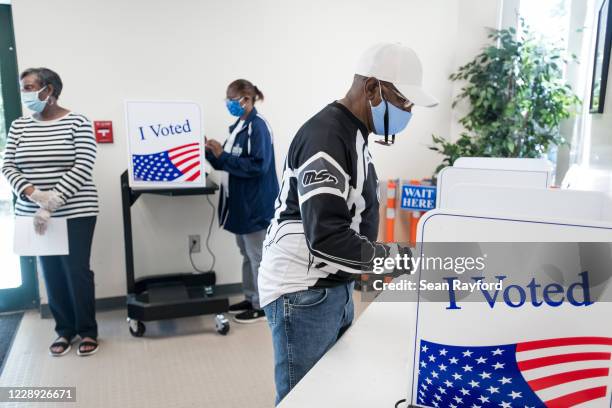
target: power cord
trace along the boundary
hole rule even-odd
[[[210,269],[210,271],[213,271],[216,263],[216,257],[210,246],[210,240],[212,232],[213,223],[215,218],[216,208],[210,199],[211,198],[206,194],[206,198],[212,210],[211,219],[209,225],[207,236],[205,241],[205,245],[212,259],[212,263]],[[196,243],[192,242],[190,246],[189,253],[189,257],[192,268],[196,271],[200,273],[205,273],[209,271],[206,271],[200,270],[195,264],[193,258],[193,250]]]
[[[404,398],[397,401],[394,406],[395,408],[399,408],[401,403],[406,403],[407,405],[403,407],[405,408],[422,408],[420,405],[410,404],[407,403],[407,399]]]
[[[209,195],[206,195],[207,202],[208,202],[211,207],[212,211],[211,219],[207,236],[205,243],[207,249],[212,258],[212,261],[211,270],[214,270],[214,268],[216,261],[216,257],[213,251],[211,250],[209,240],[210,242],[211,233],[216,213],[216,208],[215,206],[210,199]]]

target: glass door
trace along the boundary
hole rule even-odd
[[[13,254],[13,242],[14,220],[13,212],[14,196],[10,187],[4,177],[0,175],[0,312],[35,307],[38,303],[38,288],[36,276],[36,263],[33,257],[19,257]],[[11,122],[22,114],[19,93],[18,75],[13,27],[12,21],[11,6],[7,4],[0,4],[0,167],[2,163],[7,133]]]

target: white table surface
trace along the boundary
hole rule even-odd
[[[373,302],[335,345],[311,370],[282,401],[278,408],[320,408],[324,407],[343,408],[393,408],[397,401],[407,396],[413,361],[412,351],[414,336],[416,303]]]

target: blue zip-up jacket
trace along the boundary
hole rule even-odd
[[[276,174],[274,153],[271,129],[263,117],[253,108],[244,122],[242,129],[236,136],[230,153],[224,151],[217,159],[210,151],[206,151],[206,158],[215,170],[222,170],[229,173],[229,194],[227,200],[221,185],[218,212],[220,225],[230,232],[237,234],[246,234],[266,229],[269,225],[274,213],[274,203],[279,191],[278,179]],[[238,124],[238,119],[229,129],[230,135]]]

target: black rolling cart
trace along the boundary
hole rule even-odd
[[[202,273],[189,272],[185,273],[172,273],[135,279],[132,233],[131,207],[142,194],[153,194],[169,196],[181,196],[214,194],[219,186],[208,180],[205,188],[183,189],[142,189],[134,190],[130,188],[128,174],[126,170],[121,176],[122,206],[124,229],[127,288],[127,305],[129,332],[136,337],[140,337],[144,335],[146,327],[144,322],[202,315],[207,314],[215,314],[216,331],[224,336],[230,329],[229,320],[222,314],[228,311],[229,305],[228,297],[215,293],[216,276],[213,270]]]

